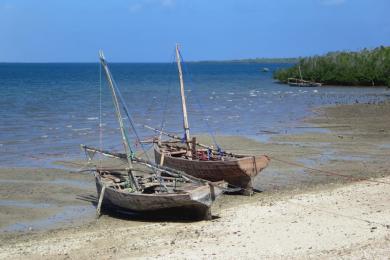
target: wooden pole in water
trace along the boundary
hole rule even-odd
[[[102,51],[99,52],[99,53],[101,64],[103,67],[108,81],[112,96],[115,109],[117,118],[120,126],[121,136],[122,134],[122,140],[127,158],[129,168],[128,173],[132,187],[139,191],[139,186],[132,172],[133,168],[131,156],[131,151],[130,146],[128,140],[126,136],[123,120],[120,109],[119,104],[116,93],[113,80],[109,69],[106,62],[104,55]]]
[[[303,79],[302,74],[301,72],[301,68],[300,65],[298,65],[299,73],[301,81],[302,83]]]
[[[186,101],[184,89],[184,84],[182,70],[181,63],[181,59],[179,49],[179,44],[176,44],[176,59],[178,68],[180,85],[180,90],[182,106],[183,118],[183,125],[185,133],[185,139],[187,147],[187,156],[191,156],[191,146],[190,141],[191,143],[189,128],[187,112]]]

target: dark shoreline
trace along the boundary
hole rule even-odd
[[[347,87],[364,88],[374,88],[372,89],[379,88],[377,89],[382,88],[390,89],[390,86],[382,85],[374,85],[376,86],[368,85],[340,85],[328,84],[324,84],[320,83],[323,85],[319,86],[311,87],[306,87],[292,86],[290,87],[301,88],[312,88],[329,87],[344,87],[349,88]],[[283,85],[288,85],[288,83],[287,82],[283,82],[276,80],[275,83]]]

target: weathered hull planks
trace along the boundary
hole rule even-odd
[[[204,185],[179,193],[175,193],[165,194],[167,193],[155,194],[131,193],[115,189],[109,186],[106,186],[103,200],[103,204],[113,205],[120,208],[136,212],[144,212],[180,208],[193,210],[200,218],[209,219],[211,216],[210,207],[215,199],[222,191],[217,191],[217,194],[212,194],[209,185]],[[102,184],[99,177],[95,177],[98,196],[99,198],[102,188]]]
[[[227,161],[212,161],[190,160],[178,157],[174,157],[164,154],[163,165],[175,169],[181,170],[193,176],[211,181],[225,181],[232,185],[247,189],[252,189],[252,179],[262,170],[268,166],[269,158],[263,155],[245,157]],[[161,153],[159,147],[155,144],[154,150],[156,163],[160,163],[161,157]]]

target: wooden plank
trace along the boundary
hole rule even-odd
[[[103,185],[102,189],[101,189],[98,203],[97,207],[97,211],[96,212],[97,218],[99,218],[101,214],[101,208],[103,200],[105,193],[106,187],[107,186]]]

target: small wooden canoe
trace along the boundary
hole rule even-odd
[[[185,151],[184,149],[182,153],[173,151],[174,144],[167,142],[163,142],[154,146],[155,162],[158,164],[162,163],[165,166],[186,172],[186,173],[195,177],[211,181],[225,181],[231,185],[242,188],[244,194],[251,194],[253,191],[253,178],[261,171],[266,168],[270,160],[267,156],[263,155],[245,156],[247,155],[225,155],[216,160],[189,159],[184,157]],[[162,154],[164,154],[163,160],[162,158]],[[180,148],[176,149],[180,151]]]
[[[150,212],[160,210],[168,210],[173,209],[190,210],[194,217],[200,219],[211,219],[211,212],[210,208],[213,202],[223,191],[217,187],[206,184],[198,184],[178,179],[176,183],[166,183],[167,190],[161,191],[161,186],[157,183],[147,185],[142,191],[130,191],[122,186],[121,181],[118,182],[117,173],[96,170],[95,177],[98,196],[100,198],[103,186],[105,186],[102,205],[106,206],[110,205],[135,212]]]
[[[302,79],[292,78],[288,78],[287,82],[290,86],[295,87],[321,87],[322,85],[322,83],[315,82],[311,81],[307,81]]]

